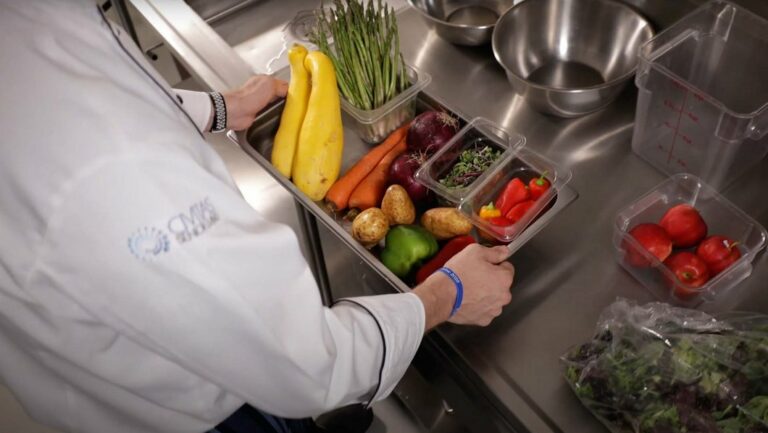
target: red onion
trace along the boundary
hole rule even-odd
[[[412,201],[416,204],[425,202],[429,196],[429,189],[425,186],[417,181],[414,176],[417,171],[425,160],[423,154],[419,153],[404,153],[397,158],[392,164],[389,171],[389,182],[395,184],[401,185],[407,192]]]
[[[408,131],[406,142],[409,150],[415,152],[421,152],[430,155],[444,146],[458,131],[458,121],[447,113],[435,111],[426,111],[415,118],[412,123]]]

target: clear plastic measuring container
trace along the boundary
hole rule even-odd
[[[636,84],[639,90],[632,150],[662,171],[671,174],[685,172],[695,174],[717,189],[727,185],[750,166],[759,161],[768,153],[768,21],[731,3],[717,0],[707,3],[652,39],[641,48]]]

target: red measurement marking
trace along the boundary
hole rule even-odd
[[[678,114],[677,123],[674,129],[675,133],[672,141],[668,156],[667,164],[669,165],[672,160],[673,153],[677,138],[683,113],[683,110],[681,109]],[[680,107],[685,107],[687,102],[689,92],[685,90],[683,101]],[[676,81],[673,83],[677,83]]]
[[[663,125],[669,128],[674,130],[676,128],[669,122],[671,121],[665,120],[663,123]]]
[[[696,99],[700,101],[704,101],[704,97],[702,95],[695,93],[693,95]]]
[[[686,168],[687,168],[687,165],[684,160],[678,159],[677,162],[681,167]]]
[[[699,124],[699,117],[693,113],[691,112],[687,112],[688,117],[695,123]]]
[[[685,86],[681,83],[677,81],[673,80],[673,85],[678,88],[682,90],[687,90]]]
[[[666,107],[674,111],[679,111],[678,109],[671,100],[667,99],[665,99],[664,102],[665,107]]]
[[[683,141],[690,145],[693,144],[692,139],[688,136],[683,134],[681,137]]]

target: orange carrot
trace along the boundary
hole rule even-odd
[[[404,141],[410,122],[394,131],[380,144],[373,148],[340,178],[332,186],[326,194],[325,199],[336,210],[342,210],[346,208],[351,195],[355,189],[374,169],[381,160],[397,145],[403,140]]]
[[[392,148],[376,166],[354,190],[349,199],[349,207],[364,210],[373,207],[379,206],[385,192],[390,167],[396,158],[407,149],[405,137]]]

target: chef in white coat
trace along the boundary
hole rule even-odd
[[[293,418],[313,416],[345,404],[380,400],[390,393],[410,363],[425,331],[447,320],[462,324],[488,324],[509,300],[513,273],[505,248],[471,247],[448,263],[449,272],[435,274],[411,293],[347,299],[325,309],[293,232],[287,226],[266,220],[243,200],[222,161],[202,137],[201,130],[247,127],[263,106],[285,94],[286,83],[264,76],[254,77],[239,90],[222,95],[172,90],[162,81],[120,29],[108,23],[94,0],[0,0],[0,378],[33,418],[64,433],[205,433],[245,404],[277,416]],[[459,285],[463,286],[463,302],[455,312]]]

